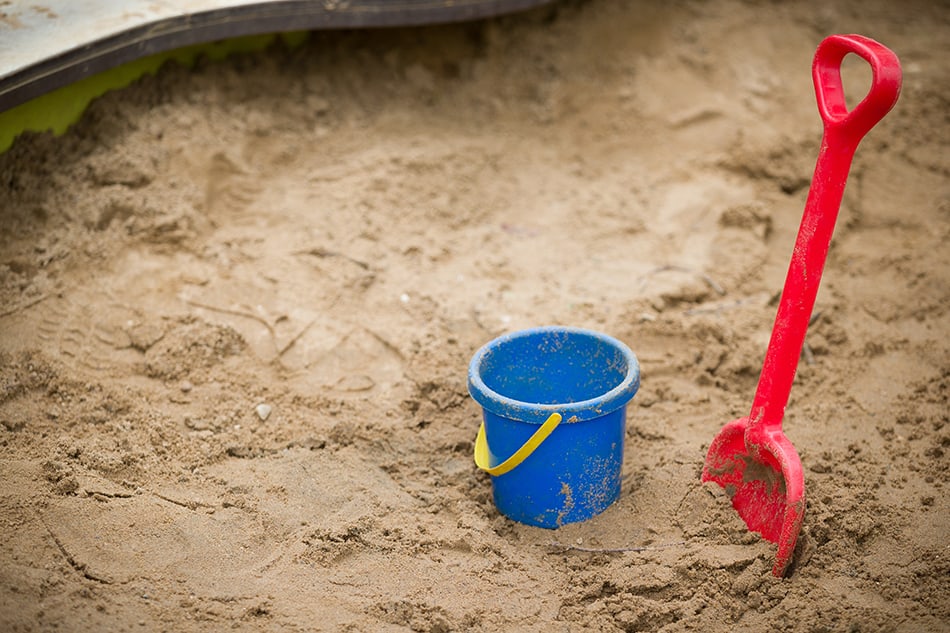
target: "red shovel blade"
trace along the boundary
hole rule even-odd
[[[783,576],[793,554],[805,511],[804,477],[799,456],[793,445],[781,432],[767,434],[753,446],[747,446],[745,438],[749,420],[746,416],[728,423],[713,440],[707,455],[702,475],[702,482],[714,482],[722,486],[730,497],[733,506],[750,530],[761,534],[766,539],[779,545],[772,572],[776,576]]]

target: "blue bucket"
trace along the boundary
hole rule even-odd
[[[627,405],[639,388],[639,364],[633,352],[620,341],[598,332],[570,327],[542,327],[515,332],[490,341],[475,354],[469,367],[468,386],[470,394],[483,408],[483,424],[476,439],[475,462],[492,476],[494,503],[500,512],[515,521],[546,528],[587,520],[605,510],[619,497]]]

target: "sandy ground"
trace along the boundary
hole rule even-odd
[[[490,22],[413,30],[318,34],[304,45],[186,69],[173,66],[96,102],[66,137],[24,136],[0,160],[0,628],[6,631],[168,630],[393,631],[950,631],[948,344],[950,293],[950,8],[933,2],[649,3],[604,0],[568,3]],[[804,465],[809,502],[796,560],[786,580],[769,575],[775,547],[747,530],[718,486],[698,483],[705,450],[724,422],[748,413],[822,133],[809,70],[818,41],[835,31],[873,36],[898,52],[906,73],[901,101],[858,150],[785,423]],[[622,498],[599,517],[551,532],[514,523],[496,513],[489,480],[470,459],[480,412],[465,390],[467,363],[476,349],[502,332],[551,323],[595,328],[625,341],[641,359],[642,388],[629,406]],[[844,68],[848,95],[861,96],[870,74],[859,62]]]

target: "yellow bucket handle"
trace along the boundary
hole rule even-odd
[[[558,413],[553,413],[524,444],[507,459],[494,467],[489,466],[490,460],[484,422],[480,426],[476,438],[474,450],[474,460],[477,467],[493,476],[502,475],[512,470],[524,461],[554,430],[560,423],[563,417]]]

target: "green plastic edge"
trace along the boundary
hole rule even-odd
[[[309,31],[294,31],[241,37],[184,47],[141,58],[85,78],[40,96],[0,113],[0,153],[6,152],[21,133],[28,131],[42,132],[49,131],[58,136],[64,133],[79,120],[83,112],[94,99],[112,90],[125,87],[146,74],[153,74],[165,63],[172,60],[190,68],[200,56],[215,61],[221,60],[232,54],[259,51],[267,47],[279,37],[288,47],[295,48],[303,44],[309,35]]]

